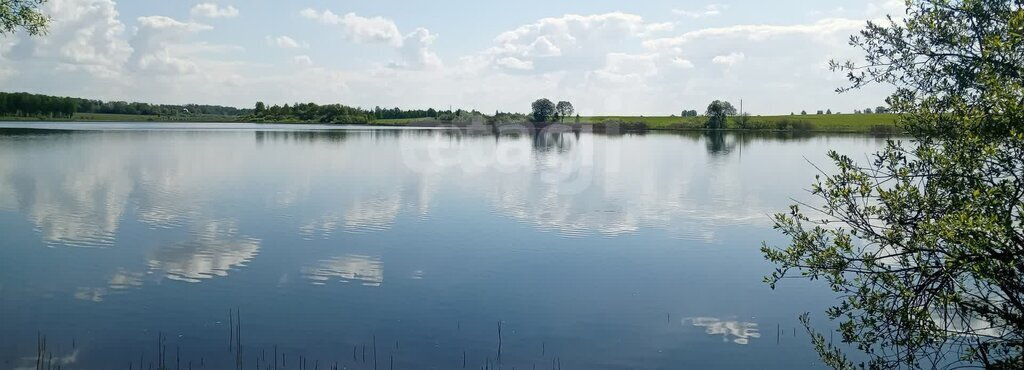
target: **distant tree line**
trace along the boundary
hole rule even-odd
[[[263,102],[258,102],[250,109],[223,106],[190,104],[182,105],[172,105],[117,101],[107,101],[26,93],[10,93],[0,92],[0,116],[60,118],[73,118],[76,113],[143,115],[161,116],[202,115],[234,116],[243,121],[262,122],[306,122],[352,124],[367,124],[379,119],[435,119],[448,122],[467,123],[478,121],[490,123],[519,123],[529,121],[531,117],[523,114],[496,111],[494,116],[488,116],[478,111],[457,110],[384,108],[376,107],[372,110],[338,104],[319,105],[314,103],[300,103],[269,106]],[[545,119],[563,120],[574,112],[571,103],[562,101],[555,105]]]
[[[374,108],[373,114],[375,119],[404,119],[427,118],[439,118],[440,113],[453,113],[450,111],[444,112],[431,108],[425,110],[421,109],[417,109],[403,110],[399,108],[382,108],[378,106]]]
[[[862,110],[854,110],[854,114],[885,114],[891,112],[888,108],[881,106],[874,108],[869,107]],[[700,114],[695,110],[683,110],[681,116],[682,117],[696,117]],[[833,113],[830,108],[826,110],[817,110],[815,114],[817,115],[821,115],[842,114],[838,112]],[[727,102],[720,102],[724,105],[716,107],[715,111],[717,112],[724,109],[724,110],[728,111],[727,107],[724,104],[728,104],[728,108],[733,106]],[[803,115],[808,115],[807,110],[803,110],[798,114]],[[790,115],[795,116],[796,112],[791,112]]]
[[[881,106],[877,106],[879,107],[873,108],[868,107],[863,110],[859,110],[855,109],[853,114],[885,114],[890,112],[888,108]],[[815,114],[818,115],[830,115],[834,113],[830,109],[825,110],[817,110]],[[806,115],[808,114],[806,110],[800,112],[801,115]],[[842,114],[837,112],[834,114]]]
[[[494,116],[488,116],[476,110],[467,111],[463,109],[451,110],[440,110],[432,108],[422,109],[382,108],[378,106],[373,109],[372,114],[375,119],[434,119],[462,123],[470,123],[474,121],[483,121],[489,123],[519,123],[528,121],[529,117],[520,113],[495,111]],[[560,102],[554,106],[554,114],[551,118],[560,119],[564,116],[572,114],[574,110],[570,102]]]
[[[875,108],[868,107],[863,110],[854,110],[854,114],[882,114],[889,113],[889,109],[886,108],[881,106],[879,106]]]
[[[526,121],[525,115],[516,113],[503,113],[497,110],[494,116],[488,116],[476,110],[441,110],[433,108],[422,109],[383,108],[378,106],[371,109],[366,109],[338,104],[320,105],[313,103],[300,103],[268,106],[262,102],[257,102],[252,114],[242,119],[257,122],[305,122],[351,124],[370,124],[378,120],[404,119],[409,120],[422,119],[458,123],[485,122],[489,123],[500,122],[522,122]]]
[[[71,117],[77,110],[78,103],[75,98],[59,97],[22,93],[0,93],[0,114],[7,116],[27,117],[32,116]]]
[[[369,110],[337,104],[318,105],[314,103],[297,103],[293,105],[285,104],[281,106],[277,105],[269,106],[262,102],[257,102],[250,116],[244,118],[247,120],[257,122],[308,122],[350,124],[361,124],[372,123],[375,119],[374,112]]]
[[[79,98],[51,96],[39,94],[21,93],[10,93],[0,92],[0,115],[22,117],[39,117],[70,118],[76,113],[125,114],[166,116],[184,114],[194,114],[236,116],[248,114],[251,110],[223,106],[190,104],[184,105],[170,105],[117,101],[105,101]]]

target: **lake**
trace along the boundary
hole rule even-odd
[[[52,361],[66,369],[145,368],[159,362],[161,344],[169,367],[224,369],[241,362],[245,368],[298,368],[303,357],[307,368],[389,369],[534,368],[543,369],[784,369],[821,367],[797,316],[805,311],[825,326],[824,308],[836,300],[823,284],[793,280],[772,291],[761,279],[774,268],[760,257],[760,243],[783,244],[786,240],[772,229],[769,215],[784,210],[795,200],[808,200],[816,164],[829,168],[825,153],[831,148],[858,158],[883,146],[884,138],[836,135],[660,133],[608,135],[583,132],[496,133],[438,129],[386,129],[308,125],[39,123],[0,123],[0,360],[5,368],[35,368],[39,336],[44,334]]]

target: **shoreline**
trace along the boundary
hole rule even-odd
[[[89,114],[71,118],[10,117],[0,117],[0,122],[55,123],[217,123],[280,124],[282,125],[311,124],[334,126],[360,126],[406,128],[466,128],[474,126],[495,129],[506,128],[540,130],[563,124],[568,130],[576,131],[634,133],[651,131],[656,132],[721,132],[740,133],[753,132],[776,133],[826,133],[888,135],[897,135],[903,133],[894,122],[896,116],[880,117],[872,115],[770,116],[757,116],[751,118],[758,126],[749,128],[729,127],[715,130],[704,127],[700,120],[690,117],[586,117],[578,123],[545,122],[541,123],[527,122],[510,123],[450,122],[426,119],[380,120],[363,124],[322,123],[316,122],[240,120],[244,117],[218,116],[174,117],[133,115]],[[830,121],[834,117],[846,120],[841,125]],[[856,119],[865,118],[862,122],[849,123],[850,116]],[[730,125],[734,126],[736,122],[730,121]]]

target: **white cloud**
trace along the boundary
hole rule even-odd
[[[864,27],[865,21],[861,20],[841,19],[826,19],[810,24],[784,25],[739,25],[715,28],[708,28],[687,32],[679,36],[649,40],[642,43],[646,47],[652,49],[661,49],[679,46],[695,40],[707,38],[740,38],[752,41],[758,41],[775,37],[801,35],[814,37],[820,39],[832,37],[838,34],[844,35],[844,38]]]
[[[699,29],[671,37],[649,39],[641,42],[648,51],[663,56],[658,62],[686,68],[661,68],[659,77],[650,82],[665,98],[677,101],[704,101],[714,97],[733,97],[740,92],[738,86],[742,86],[750,110],[756,114],[783,113],[793,111],[842,107],[846,108],[879,104],[887,92],[884,87],[876,86],[841,95],[833,94],[834,89],[847,84],[842,75],[828,71],[827,64],[830,59],[861,59],[861,52],[845,44],[847,39],[864,27],[864,20],[831,18],[809,23],[784,25],[747,24]]]
[[[194,6],[190,12],[192,16],[206,17],[211,18],[233,18],[239,16],[239,10],[232,6],[221,7],[214,3],[202,3]]]
[[[442,67],[442,60],[432,51],[429,48],[437,37],[437,35],[424,28],[418,28],[404,37],[400,51],[403,58],[402,62],[394,64],[397,66],[405,68],[418,69],[436,69]]]
[[[544,36],[540,36],[532,43],[528,47],[523,55],[533,57],[548,57],[561,55],[561,49]]]
[[[672,30],[672,23],[648,23],[640,15],[617,12],[601,14],[585,15],[568,14],[560,17],[544,18],[502,33],[495,38],[495,45],[484,52],[494,65],[502,69],[534,69],[538,73],[546,73],[559,70],[596,68],[602,65],[607,54],[621,47],[626,48],[631,40],[644,38],[656,33]]]
[[[376,43],[389,45],[399,52],[401,59],[397,61],[393,61],[388,65],[393,68],[419,70],[435,70],[441,68],[443,64],[439,56],[429,48],[438,36],[429,30],[421,27],[410,33],[403,35],[396,24],[392,20],[381,17],[364,17],[351,13],[339,15],[329,10],[318,11],[314,9],[308,8],[299,12],[301,16],[325,24],[342,26],[345,36],[357,43]]]
[[[879,17],[883,17],[886,15],[891,15],[896,19],[900,19],[905,16],[907,7],[904,0],[879,0],[879,1],[868,3],[866,12],[867,16],[872,18]]]
[[[717,16],[721,14],[724,10],[728,9],[728,5],[716,4],[709,4],[700,10],[692,11],[694,10],[674,9],[671,11],[675,14],[680,15],[692,18],[699,18]]]
[[[346,35],[353,41],[359,43],[382,43],[397,47],[402,46],[403,37],[395,23],[389,19],[378,17],[367,18],[359,16],[354,13],[348,13],[342,16],[337,15],[329,10],[319,11],[310,8],[306,8],[299,13],[304,17],[326,24],[337,24],[342,25]]]
[[[647,25],[643,33],[637,34],[640,36],[647,37],[659,33],[671,31],[675,29],[675,24],[670,22],[665,22],[661,23],[652,23]]]
[[[3,81],[14,74],[15,72],[13,69],[2,65],[0,65],[0,81]]]
[[[640,15],[615,12],[595,15],[577,15],[571,14],[556,18],[545,18],[503,33],[496,37],[495,41],[498,45],[492,50],[504,54],[526,56],[539,50],[553,51],[574,48],[581,48],[615,39],[642,36],[655,31],[663,31],[668,28],[664,23],[650,24],[645,22]]]
[[[607,64],[604,71],[616,74],[625,74],[645,76],[652,76],[657,74],[658,70],[655,64],[655,55],[635,55],[620,53],[611,53],[607,55]]]
[[[656,64],[657,55],[652,54],[638,55],[634,55],[622,53],[609,53],[606,57],[606,64],[604,68],[595,71],[593,76],[605,82],[618,83],[643,83],[646,78],[654,76],[658,74],[658,68]]]
[[[341,17],[328,10],[321,12],[311,8],[306,8],[301,10],[299,14],[304,17],[309,19],[316,20],[322,23],[329,24],[337,24],[341,22]]]
[[[209,30],[213,28],[211,26],[193,22],[182,22],[166,16],[146,16],[137,18],[140,29],[147,28],[145,29],[164,30],[187,31],[191,32],[198,31]]]
[[[676,66],[676,67],[685,69],[694,68],[695,66],[691,61],[678,56],[671,58],[671,61],[672,65]]]
[[[734,66],[744,61],[746,57],[744,53],[740,52],[733,52],[727,55],[720,55],[716,56],[712,59],[712,63],[729,66],[730,67]]]
[[[212,26],[191,22],[182,22],[169,17],[161,16],[138,17],[136,33],[130,42],[134,50],[131,60],[131,67],[143,71],[162,74],[182,75],[195,73],[199,71],[197,64],[190,58],[186,50],[182,45],[192,34],[212,29]],[[202,45],[192,44],[193,47]]]
[[[308,45],[304,43],[300,43],[291,37],[282,35],[275,37],[267,36],[266,39],[267,43],[273,46],[286,49],[293,48],[308,47]]]
[[[517,70],[532,70],[534,67],[532,61],[526,61],[513,57],[504,57],[506,58],[501,58],[495,61],[496,64],[502,67]]]
[[[292,62],[297,65],[306,66],[311,66],[313,63],[312,58],[307,55],[297,55],[292,58]]]

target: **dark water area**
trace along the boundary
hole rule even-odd
[[[277,368],[298,368],[298,357],[308,358],[306,368],[372,369],[375,342],[377,369],[517,368],[614,369],[784,369],[821,367],[796,316],[809,311],[825,326],[824,309],[836,299],[822,284],[793,280],[772,291],[761,280],[772,268],[758,252],[762,242],[785,243],[768,218],[797,200],[810,200],[806,191],[817,171],[810,163],[829,168],[825,153],[831,149],[859,157],[880,147],[885,140],[864,136],[815,136],[672,133],[603,135],[580,132],[540,132],[521,134],[472,134],[456,130],[237,124],[136,124],[0,123],[0,368],[35,368],[39,334],[47,336],[47,350],[62,369],[144,368],[158,360],[158,335],[164,335],[169,367],[223,369],[236,367],[232,310],[239,314],[243,368],[274,368],[274,348],[278,353]]]

